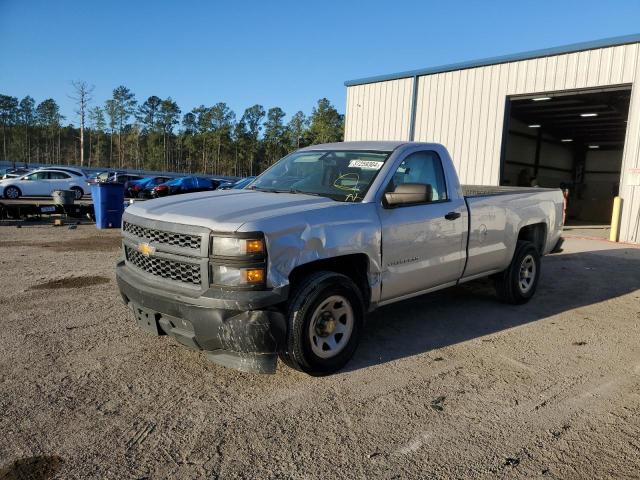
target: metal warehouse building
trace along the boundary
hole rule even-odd
[[[531,52],[355,80],[346,82],[347,94],[345,140],[404,140],[438,142],[449,148],[463,184],[563,187],[569,190],[567,223],[605,225],[610,224],[613,198],[619,195],[622,199],[620,241],[640,242],[640,35],[632,35]]]

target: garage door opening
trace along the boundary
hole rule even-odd
[[[515,186],[559,187],[568,190],[567,213],[567,225],[580,225],[606,226],[610,224],[613,198],[618,192],[631,89],[630,85],[618,88],[571,92],[558,92],[508,98],[502,159],[501,184]]]

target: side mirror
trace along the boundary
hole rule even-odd
[[[432,187],[430,184],[410,183],[405,183],[397,186],[394,191],[385,193],[385,200],[388,206],[392,206],[423,203],[432,201]]]

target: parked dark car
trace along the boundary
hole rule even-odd
[[[152,188],[163,183],[170,181],[173,177],[161,176],[152,176],[136,180],[132,180],[125,183],[125,196],[129,198],[145,198],[144,192],[147,187]]]
[[[216,190],[220,184],[219,180],[202,177],[190,176],[177,178],[151,188],[149,194],[152,198],[178,194],[197,192],[201,191]]]
[[[2,174],[1,179],[16,178],[28,173],[33,170],[32,169],[24,167],[19,167],[17,168],[7,168]]]
[[[218,188],[218,190],[226,190],[232,188],[235,183],[237,183],[238,180],[222,180]]]
[[[108,177],[107,182],[112,183],[124,183],[135,180],[139,180],[145,177],[141,176],[143,175],[117,172],[112,175]]]
[[[232,185],[231,189],[242,189],[246,187],[248,185],[255,180],[256,176],[251,176],[239,180],[235,183]]]
[[[109,171],[101,171],[103,172],[99,172],[89,175],[88,182],[90,184],[100,183],[105,182],[112,176],[116,173],[118,173],[119,172]],[[120,172],[123,173],[125,172]]]
[[[245,187],[251,183],[256,177],[251,175],[250,177],[246,177],[235,181],[230,182],[226,182],[217,188],[223,190],[232,189],[241,189]]]

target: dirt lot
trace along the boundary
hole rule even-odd
[[[119,253],[118,231],[98,232],[91,225],[74,229],[46,227],[0,228],[0,478],[415,478],[471,477],[478,478],[639,478],[640,467],[640,249],[603,242],[570,239],[563,253],[544,258],[541,285],[534,300],[522,308],[496,303],[490,284],[479,282],[381,309],[371,317],[366,335],[347,371],[327,378],[312,378],[281,366],[275,376],[250,375],[218,367],[166,337],[155,338],[140,332],[118,298],[113,267]]]

